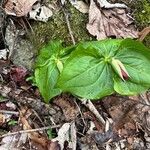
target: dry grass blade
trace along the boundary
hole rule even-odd
[[[145,28],[140,32],[139,33],[139,40],[142,41],[144,40],[146,36],[150,33],[150,26]]]

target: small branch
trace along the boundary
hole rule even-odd
[[[12,136],[13,135],[26,133],[35,132],[49,129],[50,127],[52,129],[61,127],[61,125],[53,125],[55,126],[50,126],[38,128],[35,129],[23,130],[15,132],[5,134],[1,136],[0,137],[1,138],[8,136]]]
[[[82,99],[83,102],[82,103],[94,114],[103,125],[105,125],[105,121],[98,111],[97,110],[91,101],[86,99]]]
[[[73,45],[77,44],[76,43],[73,35],[73,32],[72,32],[69,20],[68,15],[63,8],[63,11],[66,21],[69,32]]]
[[[84,125],[86,125],[83,115],[80,108],[77,103],[75,98],[74,102],[76,105],[78,109],[80,114],[83,121]]]
[[[0,110],[0,113],[10,114],[19,115],[19,112],[13,111],[4,110]]]

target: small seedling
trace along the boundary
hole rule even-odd
[[[8,123],[8,125],[13,126],[15,126],[18,122],[14,120],[10,120]]]

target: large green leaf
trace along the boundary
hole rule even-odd
[[[117,76],[115,76],[114,79],[114,90],[118,93],[122,95],[135,95],[141,93],[145,91],[150,87],[148,86],[132,82],[131,80],[125,81],[124,81]]]
[[[41,49],[37,58],[36,61],[35,67],[40,67],[45,65],[50,62],[48,61],[53,58],[57,58],[59,54],[62,50],[63,49],[62,42],[60,41],[52,41],[50,42]]]
[[[72,49],[72,47],[68,48],[67,49],[63,48],[62,43],[61,41],[52,41],[49,43],[41,49],[36,61],[35,68],[35,77],[36,85],[37,85],[39,89],[41,94],[46,102],[47,102],[52,98],[57,95],[61,93],[61,91],[59,88],[55,88],[55,85],[59,76],[60,72],[63,68],[63,63],[66,59],[66,57],[64,57],[62,61],[61,56],[62,54],[63,56],[65,52],[65,54]]]
[[[41,50],[36,62],[35,75],[36,84],[39,88],[40,91],[46,102],[55,96],[61,93],[61,91],[65,92],[69,92],[80,97],[91,99],[97,99],[111,94],[115,91],[122,95],[133,95],[142,92],[146,90],[150,87],[150,50],[145,47],[142,43],[129,39],[108,39],[106,40],[98,41],[82,42],[77,45],[63,48],[62,43],[58,41],[56,42],[51,42],[45,47]]]
[[[120,94],[125,95],[133,95],[142,92],[146,90],[150,87],[150,51],[140,42],[129,39],[121,40],[111,39],[107,39],[107,40],[87,42],[79,44],[75,50],[70,56],[69,58],[65,63],[64,68],[61,74],[57,85],[65,92],[70,92],[78,96],[91,99],[98,99],[102,97],[110,94],[114,92],[114,90]],[[122,73],[120,66],[126,73],[130,75],[130,78],[123,81],[121,78],[122,75],[118,76],[118,73]],[[115,66],[112,66],[112,60],[116,60],[116,65],[118,62],[118,66],[116,70],[114,68]],[[118,70],[120,72],[115,72]]]
[[[54,88],[55,85],[57,81],[59,75],[59,71],[58,70],[55,62],[51,62],[53,61],[51,60],[48,61],[50,62],[45,65],[41,67],[36,68],[35,71],[35,75],[36,85],[38,86],[41,93],[41,94],[46,102],[47,102],[52,98],[57,95],[61,93],[61,90],[57,88]]]
[[[105,62],[104,57],[102,57],[101,52],[98,48],[96,49],[89,45],[85,47],[85,44],[80,44],[65,63],[65,65],[58,82],[58,86],[65,92],[70,92],[78,96],[90,99],[97,99],[104,96],[109,95],[113,93],[113,85],[112,74],[111,70],[110,65]]]
[[[131,80],[139,84],[144,84],[142,83],[149,84],[150,86],[150,50],[145,47],[142,43],[135,41],[134,41],[130,39],[127,39],[123,41],[118,52],[115,57],[119,59],[125,66],[129,73],[131,77]]]
[[[115,58],[121,61],[124,65],[130,76],[129,80],[125,81],[120,80],[119,77],[117,80],[115,77],[114,87],[115,91],[121,94],[130,95],[136,94],[141,92],[149,88],[150,86],[150,50],[146,48],[143,44],[137,41],[134,41],[130,39],[125,39],[121,44],[118,52],[115,56]]]

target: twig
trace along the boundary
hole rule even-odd
[[[74,99],[74,103],[75,103],[78,109],[80,114],[83,121],[84,125],[86,125],[83,115],[80,108],[77,103],[76,100],[77,99]]]
[[[105,121],[98,111],[97,110],[91,101],[86,99],[82,99],[83,102],[82,103],[94,114],[103,125],[105,125]]]
[[[61,127],[61,125],[62,124],[58,125],[43,127],[34,129],[24,130],[19,131],[5,134],[1,136],[0,137],[1,138],[8,136],[12,136],[13,135],[26,133],[35,132],[49,129],[50,127],[52,129]]]
[[[0,113],[11,114],[18,115],[19,113],[20,112],[12,111],[4,110],[0,110]]]
[[[75,42],[75,41],[72,30],[71,29],[70,23],[68,18],[68,14],[66,13],[64,9],[63,10],[63,11],[66,21],[69,32],[73,45],[77,44]]]

